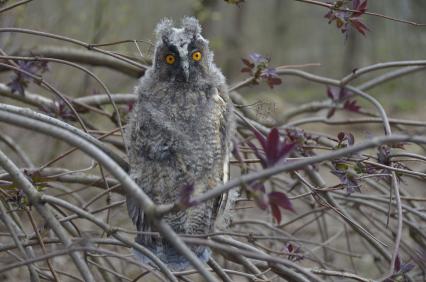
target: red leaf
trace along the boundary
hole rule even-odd
[[[395,272],[399,272],[401,268],[401,262],[398,254],[396,257],[396,258],[394,266],[395,270]]]
[[[270,207],[271,207],[271,211],[273,216],[277,222],[277,224],[280,224],[281,220],[281,212],[277,205],[271,204]]]
[[[273,89],[274,85],[279,85],[283,82],[282,81],[280,78],[276,77],[270,77],[267,79],[267,83],[270,88]]]
[[[248,60],[244,58],[241,59],[244,64],[251,69],[254,68],[255,65],[251,62]]]
[[[361,2],[359,1],[354,1],[353,4],[353,10],[357,10],[359,12],[355,12],[351,15],[357,17],[362,15],[366,12],[367,8],[367,0],[365,0]]]
[[[358,105],[356,100],[349,100],[345,101],[345,102],[343,106],[344,109],[352,112],[359,112],[361,108],[362,107]]]
[[[350,22],[353,27],[359,32],[365,36],[366,35],[366,31],[369,30],[366,25],[363,24],[360,20],[355,18],[351,18]]]
[[[294,210],[292,206],[292,204],[288,198],[284,193],[280,192],[272,192],[268,194],[270,204],[272,205],[276,205],[284,209],[286,209],[294,212]]]
[[[282,160],[289,154],[296,144],[295,142],[289,143],[282,142],[280,139],[280,134],[278,128],[272,128],[267,137],[265,138],[263,134],[253,128],[254,133],[256,138],[259,142],[263,148],[263,152],[259,152],[258,148],[250,142],[246,142],[252,149],[255,154],[261,161],[262,165],[264,168],[273,166],[274,165],[281,160]]]
[[[267,147],[264,148],[266,153],[267,159],[275,163],[275,162],[277,159],[279,142],[280,142],[279,138],[280,138],[278,129],[277,128],[273,128],[269,133],[267,139]]]
[[[252,73],[252,70],[250,68],[246,67],[242,68],[241,71],[242,73],[247,72],[248,73]]]

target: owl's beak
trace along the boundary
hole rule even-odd
[[[189,80],[189,64],[187,60],[182,60],[181,66],[182,68],[183,75],[185,82],[188,82]]]

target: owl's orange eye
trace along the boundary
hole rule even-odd
[[[200,61],[202,57],[202,55],[200,51],[194,51],[196,52],[192,53],[192,59],[195,61]]]
[[[176,60],[174,55],[169,54],[169,56],[168,54],[165,58],[166,63],[170,65],[174,63],[175,61]]]

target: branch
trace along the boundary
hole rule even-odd
[[[313,268],[309,270],[313,273],[328,276],[334,276],[339,277],[352,279],[357,281],[366,282],[374,282],[374,280],[364,278],[355,274],[347,272],[336,271],[324,269],[314,268]]]
[[[426,144],[426,136],[410,135],[394,134],[390,136],[385,136],[375,137],[362,143],[357,144],[349,147],[320,155],[279,165],[259,171],[243,175],[239,177],[230,180],[226,183],[215,188],[199,196],[194,197],[193,201],[199,203],[203,202],[216,197],[238,185],[249,183],[255,180],[269,177],[279,173],[301,169],[309,165],[338,158],[347,155],[351,155],[363,150],[375,147],[382,144],[388,144],[402,142],[410,142],[422,144]],[[172,208],[170,205],[163,205],[164,212]]]
[[[0,109],[1,109],[7,112],[14,113],[21,116],[25,116],[30,119],[34,121],[41,121],[48,124],[61,128],[76,135],[99,148],[103,151],[109,156],[124,169],[128,171],[128,163],[120,156],[104,144],[92,136],[66,123],[59,120],[40,113],[35,112],[30,109],[22,108],[10,105],[2,104],[0,102]]]
[[[47,207],[40,203],[40,199],[41,193],[37,191],[29,181],[8,157],[0,150],[0,166],[4,168],[13,178],[15,183],[21,188],[28,198],[29,200],[46,222],[49,226],[61,240],[66,248],[69,248],[71,245],[71,241],[65,232],[62,226]],[[84,279],[89,282],[93,282],[95,281],[89,268],[80,253],[76,252],[71,252],[71,256],[77,268]]]
[[[15,230],[15,226],[12,223],[12,221],[9,216],[1,200],[0,201],[0,218],[1,218],[12,237],[15,244],[21,253],[24,259],[26,260],[31,256],[26,251],[22,245],[18,237],[17,232],[19,230]],[[36,269],[36,265],[31,263],[28,267],[30,274],[31,281],[33,280],[39,282],[40,280],[38,275],[37,274]],[[1,150],[0,153],[1,154]],[[0,156],[1,159],[1,155]]]
[[[93,50],[115,58],[125,62],[140,69],[142,71],[148,68],[146,66],[136,62],[125,57],[96,47],[92,47],[91,44],[86,43],[82,41],[64,36],[34,30],[21,28],[0,28],[0,33],[4,32],[21,33],[29,34],[43,37],[55,39],[67,42],[87,48],[89,50]]]
[[[7,122],[11,124],[44,133],[62,140],[79,148],[102,165],[113,175],[119,180],[127,194],[137,199],[144,208],[144,212],[148,219],[152,221],[154,225],[157,229],[180,253],[186,257],[207,281],[215,281],[210,272],[206,271],[202,264],[191,250],[179,239],[174,231],[166,224],[162,220],[157,218],[155,212],[155,205],[152,201],[129,176],[124,170],[99,148],[92,143],[87,141],[87,138],[83,138],[84,134],[76,128],[68,128],[68,126],[58,121],[54,124],[50,123],[45,123],[40,120],[30,119],[24,116],[13,113],[13,108],[18,109],[17,107],[13,107],[0,104],[0,121]],[[45,119],[47,117],[38,113],[37,117]],[[12,111],[5,111],[7,108]]]
[[[141,252],[152,260],[167,277],[172,281],[177,281],[176,277],[173,275],[164,263],[160,260],[149,250],[143,246],[139,244],[130,241],[120,235],[109,225],[100,220],[95,216],[88,212],[75,206],[64,200],[48,195],[42,195],[40,200],[48,203],[54,205],[58,205],[71,211],[79,215],[80,218],[84,218],[90,221],[98,226],[104,230],[107,234],[112,236],[118,240],[122,242],[127,246],[131,246]]]
[[[0,9],[0,13],[2,13],[9,10],[13,9],[21,5],[23,5],[32,1],[34,0],[23,0],[18,2],[17,2],[5,7]]]
[[[407,24],[418,27],[422,27],[426,26],[426,24],[413,22],[414,21],[409,21],[395,18],[384,15],[378,13],[370,12],[366,11],[364,14],[382,18],[389,20]],[[325,7],[334,10],[343,11],[358,12],[360,11],[349,9],[336,8],[333,4],[326,3],[318,1],[310,0],[293,0],[295,1]]]
[[[121,60],[102,53],[72,47],[50,46],[43,46],[29,50],[25,50],[14,52],[13,55],[18,56],[27,56],[48,57],[71,61],[75,63],[83,64],[98,67],[104,67],[108,69],[122,73],[131,77],[139,78],[144,74],[144,70],[139,67],[129,64]]]
[[[116,113],[118,125],[122,134],[123,142],[125,144],[123,127],[118,109],[114,101],[111,97],[111,93],[105,83],[96,75],[91,71],[75,63],[60,59],[52,58],[42,58],[28,57],[6,56],[0,56],[0,59],[15,60],[32,61],[36,61],[53,62],[68,65],[83,71],[85,73],[94,79],[101,87],[105,92],[108,98],[110,103],[111,103],[115,113]],[[125,148],[127,154],[127,146]]]

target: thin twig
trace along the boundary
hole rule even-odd
[[[5,7],[0,9],[0,13],[2,13],[9,10],[13,9],[21,5],[23,5],[29,2],[34,1],[32,0],[23,0],[18,2],[17,2]]]

